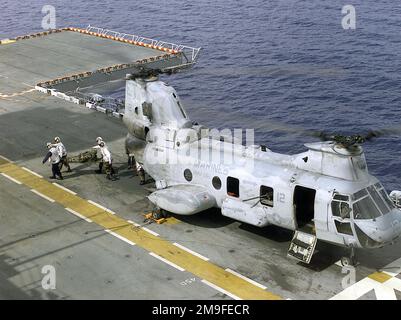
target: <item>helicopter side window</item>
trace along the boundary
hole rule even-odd
[[[274,191],[273,193],[273,188],[266,186],[262,185],[260,188],[260,202],[261,204],[266,206],[273,207],[273,197]]]
[[[184,178],[187,180],[185,181],[191,182],[193,177],[191,170],[187,169],[185,169],[184,172]]]
[[[334,194],[333,200],[331,204],[332,212],[333,216],[339,217],[343,219],[349,219],[351,210],[349,204],[349,196],[345,195],[338,194]]]
[[[148,118],[151,122],[153,117],[152,110],[152,105],[153,104],[144,102],[142,105],[143,115],[147,117],[148,117]]]
[[[214,176],[212,180],[212,184],[213,186],[216,190],[220,190],[222,185],[221,179],[217,176]]]
[[[239,196],[239,180],[236,178],[231,177],[227,177],[227,194],[230,196],[238,198]]]
[[[352,228],[351,229],[351,224],[348,222],[343,222],[336,220],[335,221],[335,225],[338,232],[344,234],[353,235]]]

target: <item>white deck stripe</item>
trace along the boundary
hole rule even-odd
[[[44,177],[31,170],[25,167],[22,167],[22,169],[40,178],[42,178]]]
[[[179,270],[180,271],[184,271],[186,270],[173,263],[163,258],[152,252],[149,252],[149,254],[157,259],[158,259],[171,266]]]
[[[235,300],[242,300],[242,299],[235,295],[219,287],[208,281],[203,279],[202,282],[218,291],[219,291],[234,299]]]
[[[127,220],[127,222],[132,224],[136,226],[136,227],[140,227],[140,224],[134,222],[130,220]]]
[[[70,194],[77,195],[77,193],[76,193],[71,190],[68,190],[70,189],[64,187],[64,186],[58,184],[58,183],[54,183],[52,184],[63,190],[70,193]]]
[[[137,245],[133,242],[116,233],[111,231],[112,230],[106,229],[105,228],[105,232],[106,232],[125,242],[133,246]]]
[[[69,211],[69,212],[78,217],[90,223],[93,221],[89,219],[75,211],[69,208],[65,208],[65,210]]]
[[[159,236],[159,234],[145,227],[142,227],[142,229],[155,236]]]
[[[183,246],[177,243],[173,243],[173,245],[177,246],[177,247],[190,253],[193,255],[198,257],[206,261],[209,261],[209,258],[206,257],[185,247],[186,246]]]
[[[401,281],[397,278],[393,278],[388,280],[383,283],[376,281],[368,276],[348,287],[331,298],[329,300],[355,300],[361,297],[369,291],[374,290],[378,300],[384,299],[385,300],[395,300],[396,296],[394,292],[394,288],[401,292]],[[379,271],[394,277],[400,273],[401,273],[401,258],[400,258],[387,265]]]
[[[237,276],[242,279],[266,291],[267,287],[254,281],[228,268],[224,270],[226,271]]]
[[[53,203],[56,201],[52,199],[53,198],[48,197],[45,195],[33,189],[31,189],[32,192],[45,199]]]
[[[89,203],[93,205],[99,207],[97,208],[103,209],[103,210],[112,214],[115,215],[116,213],[109,209],[91,200],[88,200]]]
[[[15,183],[20,184],[18,185],[22,185],[23,184],[19,181],[7,175],[8,174],[1,173],[1,175],[2,175],[8,179],[14,182]]]
[[[0,159],[1,158],[11,163],[12,163],[14,162],[9,159],[5,157],[0,155]]]
[[[382,269],[382,273],[383,272],[393,277],[401,273],[401,258],[398,259],[392,262]]]

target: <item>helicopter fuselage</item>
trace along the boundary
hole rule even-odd
[[[396,240],[401,232],[401,211],[395,207],[377,178],[369,174],[362,148],[358,147],[351,152],[330,142],[307,144],[308,151],[295,155],[278,154],[256,145],[245,146],[228,137],[207,135],[203,126],[191,124],[174,89],[158,80],[146,81],[140,80],[127,80],[126,116],[124,120],[129,130],[126,147],[134,154],[136,159],[154,179],[158,190],[149,196],[150,201],[162,209],[178,214],[191,215],[213,207],[220,208],[223,215],[242,222],[261,227],[271,224],[291,230],[300,230],[315,235],[318,239],[343,246],[370,248],[381,247]]]

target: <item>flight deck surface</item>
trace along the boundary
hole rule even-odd
[[[76,73],[91,71],[113,65],[132,62],[165,53],[161,51],[70,31],[47,35],[0,45],[0,234],[0,298],[39,299],[320,299],[340,298],[347,299],[401,299],[401,243],[378,250],[358,252],[359,264],[356,268],[354,285],[344,291],[344,277],[350,273],[337,263],[345,250],[326,244],[318,244],[317,252],[309,266],[298,263],[286,255],[293,233],[272,226],[260,229],[223,217],[217,209],[186,217],[172,216],[166,223],[145,225],[143,215],[153,208],[146,197],[153,185],[139,186],[139,179],[127,168],[124,141],[126,130],[122,121],[34,90],[37,83]],[[64,181],[49,181],[50,167],[41,163],[46,152],[45,143],[55,136],[60,136],[71,154],[82,152],[94,145],[96,136],[101,136],[107,141],[114,158],[115,165],[119,170],[120,180],[111,182],[102,175],[95,175],[96,164],[72,164],[73,173],[66,173]],[[55,267],[57,277],[56,290],[44,290],[41,285],[42,268],[48,264]]]

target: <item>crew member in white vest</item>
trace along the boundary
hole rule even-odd
[[[58,179],[63,180],[63,177],[60,171],[60,166],[59,168],[61,158],[58,150],[56,146],[48,142],[47,144],[48,152],[42,162],[43,164],[47,162],[48,161],[51,163],[52,167],[52,173],[53,175],[49,178],[52,179]]]
[[[67,151],[64,145],[59,137],[55,137],[53,142],[54,144],[57,148],[59,152],[61,158],[60,163],[60,172],[62,169],[63,165],[65,165],[67,169],[67,172],[71,172],[72,171],[69,164],[67,156]]]
[[[102,158],[101,162],[99,164],[99,170],[96,170],[97,174],[102,172],[103,165],[105,167],[106,175],[107,179],[115,181],[116,179],[115,175],[115,171],[112,165],[112,156],[105,143],[99,136],[96,140],[98,143],[98,145],[93,147],[93,148],[100,149],[101,154]]]

